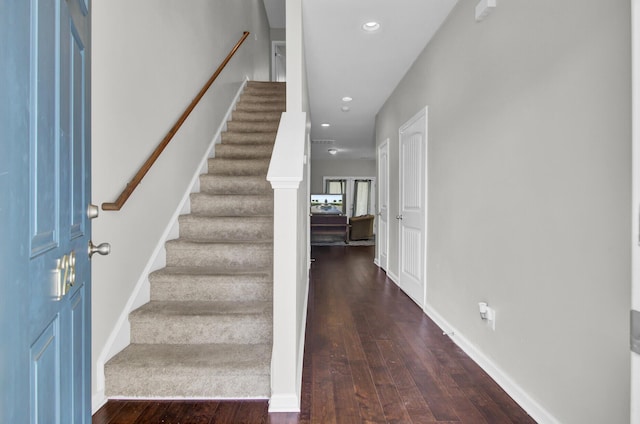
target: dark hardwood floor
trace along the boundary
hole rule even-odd
[[[312,270],[304,364],[301,413],[268,414],[268,403],[264,401],[110,401],[93,416],[93,424],[163,423],[197,424],[202,423],[442,423],[496,424],[501,423],[536,423],[499,386],[470,359],[403,293],[373,263],[374,247],[321,246],[313,248],[312,255],[316,260]]]

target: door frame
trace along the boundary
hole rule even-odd
[[[424,130],[423,167],[424,171],[423,192],[423,223],[422,221],[423,236],[422,249],[423,247],[422,280],[423,291],[422,294],[422,303],[421,307],[426,314],[427,306],[427,282],[428,238],[428,149],[429,145],[428,138],[428,105],[421,109],[401,126],[398,131],[398,195],[402,196],[402,172],[401,163],[402,147],[401,138],[404,131],[424,116],[425,124]],[[398,284],[402,289],[402,259],[401,255],[402,247],[401,233],[400,228],[402,224],[401,220],[398,220],[398,275]],[[399,196],[398,201],[398,212],[400,215],[401,200]]]
[[[378,194],[376,206],[378,240],[385,239],[385,259],[384,263],[381,259],[380,243],[376,241],[376,254],[374,263],[385,271],[388,269],[389,245],[389,167],[389,138],[387,138],[378,146],[377,153],[377,169],[378,173],[377,177],[380,182],[377,187]],[[385,226],[384,236],[382,237],[380,226],[381,219],[380,204],[384,201],[387,206],[386,227]],[[386,150],[386,162],[385,179],[382,179],[380,175],[380,160],[383,150]],[[383,185],[386,187],[384,199],[380,189]]]
[[[632,12],[632,121],[632,241],[631,245],[632,265],[631,300],[631,308],[640,312],[640,118],[638,114],[640,110],[640,0],[632,0],[631,6]],[[630,352],[631,369],[630,382],[630,423],[635,424],[640,424],[640,354]]]
[[[279,40],[277,41],[272,41],[271,44],[271,81],[277,81],[276,78],[277,73],[275,56],[277,47],[281,46],[285,46],[286,48],[286,41]],[[285,58],[285,63],[286,61],[286,56]],[[285,79],[286,81],[286,76]]]

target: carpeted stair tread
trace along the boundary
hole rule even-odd
[[[149,278],[151,283],[151,301],[245,301],[249,300],[264,301],[272,301],[272,282],[271,269],[257,270],[252,272],[243,270],[231,271],[221,269],[202,267],[166,267],[150,274]]]
[[[196,316],[232,318],[238,315],[271,315],[272,303],[268,301],[151,301],[131,312],[130,317],[135,319],[142,318],[148,318],[155,319],[166,316]]]
[[[237,110],[232,113],[232,121],[240,121],[275,122],[279,123],[281,116],[282,112],[278,111],[257,111],[252,113],[240,110],[241,111]]]
[[[195,193],[190,196],[191,206],[191,212],[201,215],[220,216],[241,216],[264,215],[273,213],[273,191],[267,193],[245,195],[199,193]]]
[[[236,120],[227,122],[227,131],[230,132],[254,133],[257,132],[277,132],[279,121],[267,121],[245,120]]]
[[[270,158],[245,159],[243,158],[224,158],[216,157],[208,160],[208,174],[213,175],[259,175],[266,176],[270,162]]]
[[[187,274],[197,277],[200,276],[220,276],[224,277],[251,276],[255,276],[260,279],[265,278],[270,278],[271,272],[272,271],[271,267],[266,267],[262,269],[242,270],[235,270],[217,266],[199,266],[195,267],[183,266],[167,266],[150,274],[151,276],[158,275],[166,275],[168,279],[172,276],[177,276]]]
[[[252,344],[257,343],[266,343],[270,341],[272,332],[271,326],[272,302],[266,301],[151,301],[130,313],[129,318],[131,329],[131,343],[146,344],[192,344],[225,343]]]
[[[270,158],[273,150],[273,145],[269,144],[259,144],[248,146],[244,145],[224,144],[220,144],[216,149],[216,158],[241,159],[259,159]]]
[[[248,398],[270,397],[270,378],[271,344],[240,345],[230,344],[173,345],[135,344],[130,345],[105,365],[106,383],[106,395],[124,398]]]
[[[262,93],[272,92],[281,93],[286,93],[286,83],[276,82],[261,82],[251,81],[246,85],[244,93],[251,93],[255,92]]]
[[[200,188],[201,192],[213,194],[260,194],[272,191],[271,185],[264,176],[245,176],[247,175],[238,176],[216,175],[205,174],[200,176]]]
[[[180,216],[179,223],[180,227],[180,238],[190,240],[272,240],[273,236],[273,218],[262,216],[238,217],[220,217],[204,216],[193,214]]]
[[[276,132],[262,132],[258,133],[238,132],[223,132],[221,135],[221,140],[222,144],[240,144],[244,145],[249,144],[249,145],[260,144],[268,144],[273,145],[276,136]],[[249,148],[253,146],[248,146]]]
[[[237,105],[236,110],[250,112],[277,111],[281,111],[285,110],[286,106],[285,100],[281,100],[265,99],[258,96],[251,96],[240,100]]]
[[[243,269],[262,269],[272,263],[273,253],[272,241],[244,241],[240,242],[234,241],[215,242],[205,241],[196,241],[177,239],[166,242],[167,257],[166,261],[168,266],[223,266],[230,270]]]

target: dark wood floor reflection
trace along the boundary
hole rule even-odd
[[[297,414],[269,414],[267,401],[216,402],[177,401],[167,402],[143,401],[110,401],[94,415],[92,424],[165,423],[183,424],[244,423],[466,423],[472,424],[527,423],[535,422],[441,331],[432,321],[373,264],[373,247],[322,246],[313,248],[312,255],[316,260],[312,270],[304,364],[301,413]]]

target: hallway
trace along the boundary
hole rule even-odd
[[[219,402],[213,401],[197,402],[109,401],[93,418],[93,424],[162,423],[367,423],[534,423],[532,419],[474,363],[442,333],[436,325],[373,264],[374,247],[326,247],[313,247],[312,255],[316,260],[312,268],[303,377],[301,414],[267,414],[267,401]]]

